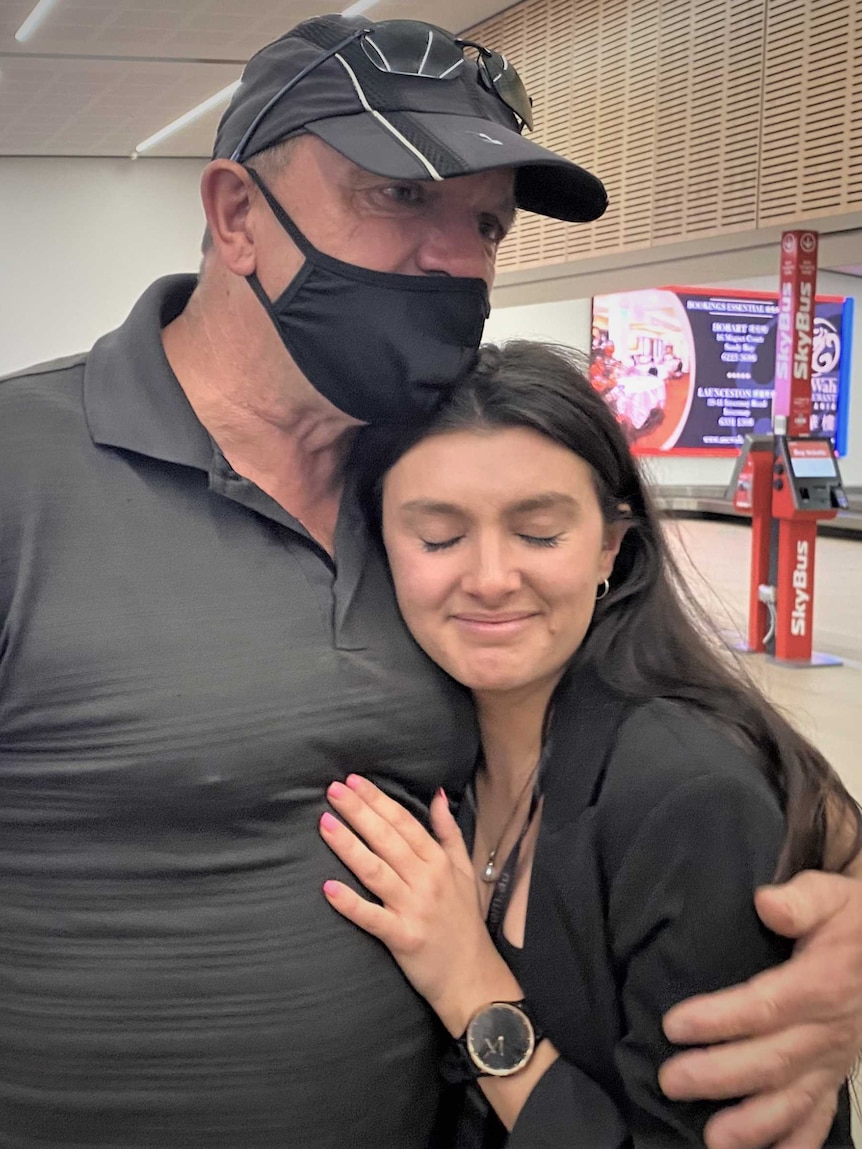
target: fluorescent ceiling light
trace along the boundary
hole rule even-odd
[[[340,14],[347,18],[359,15],[367,11],[376,4],[379,0],[357,0]]]
[[[239,79],[187,112],[136,146],[133,156],[137,155],[154,147],[168,137],[186,126],[214,108],[227,103],[240,84]]]
[[[15,34],[15,39],[21,43],[28,39],[56,5],[59,0],[40,0]]]

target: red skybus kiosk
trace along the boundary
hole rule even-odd
[[[812,357],[818,245],[818,234],[812,231],[789,231],[782,234],[772,435],[748,436],[729,489],[736,509],[752,511],[752,547],[747,652],[768,652],[776,662],[789,667],[840,665],[841,659],[812,652],[816,522],[832,519],[847,503],[831,439],[810,434]]]
[[[778,435],[776,439],[773,488],[772,513],[777,523],[777,547],[771,549],[770,582],[776,592],[776,623],[772,652],[776,662],[789,666],[840,665],[841,659],[812,651],[814,581],[817,522],[834,519],[839,508],[846,509],[848,505],[832,443],[829,438]]]

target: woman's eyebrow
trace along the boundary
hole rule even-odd
[[[454,504],[441,501],[426,499],[414,499],[402,504],[399,509],[403,511],[442,515],[455,515],[463,513],[462,509]]]
[[[578,500],[572,496],[561,492],[547,492],[525,498],[509,504],[506,508],[507,513],[526,513],[557,508],[576,509],[579,505]]]
[[[552,491],[529,496],[506,505],[504,509],[506,514],[530,513],[536,511],[561,508],[568,509],[577,509],[580,504],[576,498],[566,493]],[[436,515],[464,515],[464,509],[456,504],[440,500],[418,498],[408,501],[400,505],[399,510],[403,512]]]

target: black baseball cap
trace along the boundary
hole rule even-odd
[[[506,166],[516,169],[515,195],[519,208],[561,220],[587,222],[602,216],[608,204],[602,181],[582,167],[520,135],[523,122],[530,120],[529,99],[514,68],[500,54],[459,39],[434,25],[408,20],[373,21],[330,15],[309,19],[256,53],[246,65],[240,84],[219,124],[212,157],[243,161],[302,132],[314,134],[362,169],[396,179],[444,179]]]

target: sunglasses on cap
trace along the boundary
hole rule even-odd
[[[532,128],[532,102],[517,71],[504,56],[473,41],[454,37],[444,30],[422,23],[400,20],[383,22],[361,38],[361,45],[366,56],[379,70],[401,75],[444,80],[454,76],[470,57],[476,63],[480,82],[488,91],[498,96],[520,121],[519,128]],[[466,52],[475,52],[468,58]]]
[[[444,81],[454,77],[469,59],[477,66],[477,82],[503,102],[516,117],[519,132],[532,127],[532,102],[518,73],[505,56],[472,41],[456,38],[444,30],[428,24],[405,20],[383,21],[374,27],[360,28],[327,50],[290,80],[261,108],[247,128],[230,158],[240,163],[253,135],[274,106],[303,79],[323,63],[358,40],[368,60],[380,71],[398,75]]]

